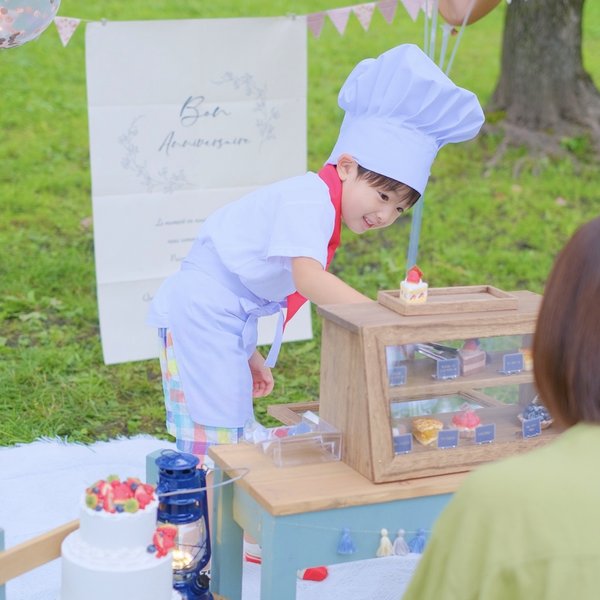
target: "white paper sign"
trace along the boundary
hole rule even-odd
[[[156,332],[144,323],[149,303],[163,279],[178,269],[206,217],[217,208],[258,187],[306,172],[306,18],[294,17],[91,23],[86,27],[86,56],[96,269],[101,338],[106,364],[151,358],[157,355]],[[307,304],[287,326],[284,340],[311,338],[310,310]],[[259,343],[271,343],[275,324],[276,315],[260,321]]]

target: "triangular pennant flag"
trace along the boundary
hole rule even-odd
[[[352,9],[357,18],[365,31],[368,31],[372,17],[375,7],[375,2],[365,3],[366,4],[355,5]]]
[[[380,2],[379,1],[378,6],[379,10],[387,22],[391,24],[394,18],[396,11],[398,0],[384,0]]]
[[[404,6],[412,20],[415,21],[422,6],[422,0],[401,0]]]
[[[333,24],[340,34],[343,35],[345,31],[351,10],[351,7],[342,7],[344,8],[332,9],[328,10],[327,13]]]
[[[324,22],[325,16],[324,12],[320,12],[307,15],[307,24],[314,36],[318,38],[320,36]]]
[[[76,18],[62,17],[54,17],[54,22],[58,32],[61,41],[64,47],[66,47],[75,31],[80,23],[80,19]]]

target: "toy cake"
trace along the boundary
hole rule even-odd
[[[486,365],[486,352],[482,350],[478,339],[474,338],[466,340],[465,341],[462,348],[458,350],[458,354],[461,367],[461,373],[463,376],[473,374],[484,370]]]
[[[409,269],[405,279],[400,284],[400,290],[399,297],[401,301],[410,304],[421,304],[426,302],[428,291],[428,284],[422,280],[423,272],[415,265]]]
[[[415,438],[423,445],[428,445],[437,440],[437,435],[440,430],[443,429],[443,423],[438,419],[427,417],[422,417],[416,418],[412,421],[412,431]]]
[[[181,597],[173,588],[172,556],[170,550],[174,543],[176,528],[165,524],[158,528],[156,523],[158,503],[154,494],[154,487],[135,478],[122,481],[116,476],[110,476],[105,480],[100,480],[87,488],[80,503],[80,528],[67,536],[62,544],[62,579],[60,600],[107,600],[105,598],[135,600],[174,600]]]
[[[451,426],[460,432],[461,437],[472,437],[476,428],[480,425],[481,421],[477,414],[471,409],[468,408],[458,413],[452,417]]]
[[[532,349],[523,347],[518,350],[523,355],[523,371],[533,371],[533,362]]]
[[[553,419],[546,407],[538,403],[537,396],[525,406],[522,412],[518,416],[520,421],[533,419],[535,418],[540,419],[540,423],[542,430],[548,427],[553,423]]]

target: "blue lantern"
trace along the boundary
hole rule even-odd
[[[199,460],[193,455],[165,449],[156,460],[158,471],[158,484],[156,490],[159,502],[157,525],[168,524],[177,527],[177,534],[173,551],[173,568],[174,588],[187,600],[212,600],[214,596],[208,591],[209,579],[201,570],[210,562],[210,540],[206,488],[206,478],[204,470],[197,468]]]

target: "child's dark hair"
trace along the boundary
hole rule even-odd
[[[357,164],[357,176],[358,178],[366,181],[374,187],[378,187],[384,191],[400,192],[404,191],[407,202],[407,208],[411,207],[419,200],[420,196],[419,192],[418,192],[408,185],[391,178],[369,170]]]

